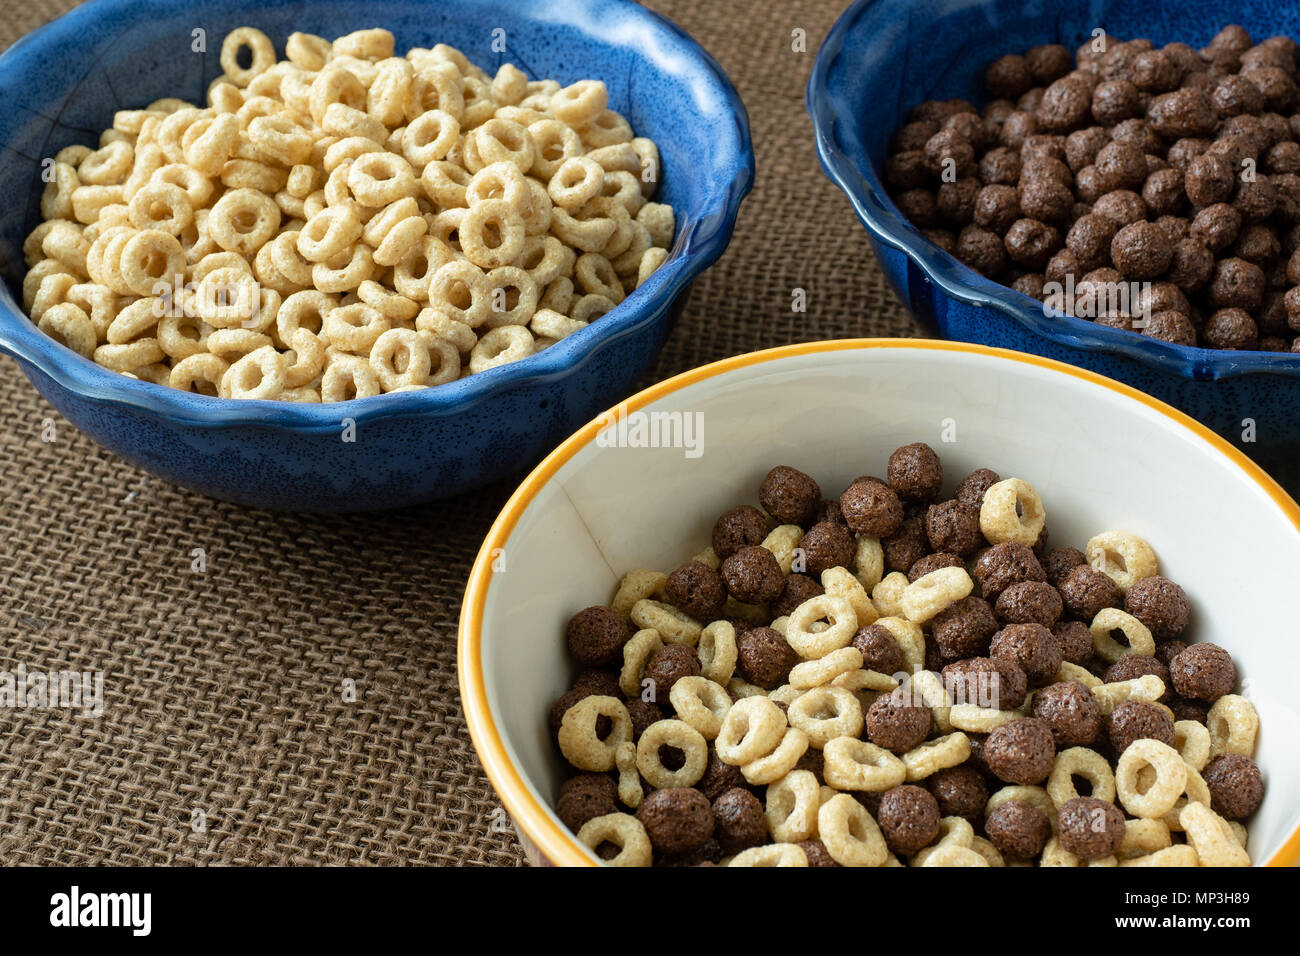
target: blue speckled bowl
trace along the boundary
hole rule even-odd
[[[1037,44],[1063,43],[1073,52],[1099,26],[1120,40],[1146,36],[1158,45],[1176,40],[1204,46],[1227,23],[1243,24],[1257,40],[1281,33],[1300,38],[1300,5],[1193,0],[1154,4],[1147,0],[857,0],[831,29],[820,51],[806,92],[821,161],[829,177],[847,193],[897,294],[918,319],[947,338],[1015,349],[1069,362],[1132,384],[1198,418],[1262,463],[1294,491],[1300,484],[1300,466],[1293,451],[1300,447],[1300,354],[1219,351],[1177,346],[1075,318],[1046,318],[1039,302],[981,276],[926,240],[890,201],[879,174],[892,135],[912,107],[928,99],[961,97],[982,105],[984,66],[1004,53],[1020,53]]]
[[[717,63],[675,25],[627,0],[312,0],[215,0],[183,5],[168,0],[95,0],[27,36],[0,57],[0,141],[6,152],[0,171],[0,250],[7,287],[0,287],[0,349],[14,356],[27,377],[62,415],[103,445],[156,475],[206,494],[255,507],[317,511],[354,511],[404,506],[468,490],[532,463],[577,426],[630,392],[661,347],[691,280],[722,254],[755,172],[746,111]],[[660,198],[676,210],[678,233],[669,261],[619,307],[594,324],[534,357],[436,388],[324,405],[214,399],[132,380],[103,369],[48,339],[25,317],[14,295],[24,271],[20,242],[39,221],[40,161],[69,143],[93,143],[116,109],[137,107],[165,95],[200,101],[215,74],[222,36],[244,23],[263,29],[279,46],[295,29],[332,37],[363,27],[382,26],[396,34],[398,50],[449,42],[490,72],[507,59],[536,77],[605,79],[612,105],[660,147],[663,176]],[[192,30],[206,30],[206,54],[192,52]],[[496,29],[505,29],[506,54],[490,52]],[[355,443],[341,440],[348,419],[356,424]]]

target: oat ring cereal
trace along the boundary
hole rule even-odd
[[[689,724],[707,740],[715,739],[732,704],[731,699],[722,687],[703,676],[688,676],[677,679],[670,691],[670,701],[675,711],[682,720]]]
[[[901,784],[906,779],[906,767],[900,759],[889,751],[868,742],[844,735],[827,742],[823,749],[825,778],[830,785],[841,790],[884,791]]]
[[[819,784],[814,774],[808,771],[792,770],[767,787],[765,815],[772,836],[779,843],[798,843],[811,838],[817,833],[820,802]]]
[[[795,652],[805,659],[818,659],[849,644],[857,628],[857,620],[851,604],[844,598],[822,595],[809,599],[798,606],[791,615],[785,637]],[[824,620],[830,624],[823,630],[814,630],[814,624]]]
[[[773,702],[765,697],[755,696],[736,701],[727,713],[715,742],[715,746],[719,759],[725,763],[737,766],[752,762],[774,751],[782,741],[787,725],[786,717]]]
[[[794,666],[790,671],[789,680],[791,685],[800,690],[806,690],[830,683],[840,676],[860,670],[863,662],[861,652],[851,646],[832,651],[819,659],[803,662]]]
[[[1055,805],[1059,807],[1080,796],[1073,779],[1076,775],[1087,781],[1090,787],[1089,797],[1113,803],[1116,796],[1116,787],[1114,773],[1108,761],[1094,750],[1083,747],[1073,747],[1059,753],[1046,785],[1046,790]]]
[[[652,860],[652,848],[643,826],[634,816],[622,813],[612,813],[589,820],[577,833],[577,839],[593,852],[603,843],[611,843],[620,850],[617,855],[605,861],[607,865],[616,866],[638,867],[649,866]]]
[[[1158,573],[1159,566],[1155,555],[1149,544],[1137,535],[1120,531],[1105,531],[1089,540],[1085,549],[1085,556],[1089,565],[1111,577],[1122,593],[1126,593],[1137,582]]]
[[[1206,724],[1210,738],[1212,755],[1230,753],[1253,758],[1260,721],[1254,705],[1246,698],[1233,694],[1228,694],[1219,698],[1209,710]]]
[[[664,646],[658,631],[652,628],[646,628],[637,631],[623,647],[623,664],[619,680],[620,689],[630,697],[640,696],[643,674],[647,663],[651,655]]]
[[[644,779],[656,788],[689,787],[699,781],[708,763],[708,745],[703,735],[684,720],[667,719],[655,722],[643,732],[637,744],[637,767]],[[684,761],[678,769],[670,770],[662,763],[660,751],[665,747],[675,748],[683,753]]]
[[[1104,608],[1097,613],[1089,627],[1097,654],[1109,663],[1114,663],[1128,653],[1148,657],[1155,656],[1156,645],[1149,629],[1133,616],[1117,608]],[[1117,641],[1111,634],[1118,629],[1127,639],[1127,646]]]
[[[1187,836],[1188,844],[1195,850],[1199,864],[1207,866],[1250,866],[1250,858],[1238,843],[1224,820],[1212,811],[1209,807],[1197,802],[1189,802],[1180,812],[1179,819]]]
[[[901,758],[905,768],[907,782],[923,780],[941,770],[961,765],[971,756],[970,738],[963,732],[954,732],[930,740],[902,754]]]
[[[1030,547],[1036,543],[1046,522],[1046,515],[1041,498],[1032,486],[1017,477],[995,482],[985,492],[979,515],[980,530],[991,543],[1015,542]]]
[[[879,827],[868,811],[849,794],[837,794],[819,807],[817,821],[818,836],[833,859],[844,866],[875,867],[884,865],[890,854]]]
[[[559,733],[559,745],[566,759],[575,766],[591,771],[601,772],[613,769],[616,764],[616,750],[619,744],[632,740],[632,722],[625,705],[616,698],[594,695],[581,701],[564,713]],[[599,718],[606,718],[612,727],[607,736],[602,739],[597,730]]]
[[[965,568],[939,568],[910,583],[902,593],[900,604],[905,618],[916,623],[923,623],[930,620],[956,602],[969,595],[973,589],[973,582]]]
[[[697,648],[700,659],[703,676],[717,683],[725,685],[734,672],[738,655],[735,634],[735,627],[728,621],[716,621],[702,628]]]
[[[774,843],[747,849],[733,857],[727,866],[736,867],[808,867],[806,853],[797,844],[781,843]]]
[[[841,687],[831,686],[818,686],[803,693],[789,705],[787,714],[790,724],[806,734],[811,746],[820,749],[832,740],[841,737],[855,737],[861,733],[864,720],[862,706],[852,692]]]
[[[766,785],[778,780],[794,768],[809,747],[809,737],[800,729],[788,726],[776,748],[765,755],[741,765],[741,772],[747,782],[754,785]]]
[[[1176,750],[1160,741],[1148,738],[1135,741],[1122,753],[1115,772],[1115,782],[1118,798],[1126,810],[1138,817],[1158,818],[1169,812],[1187,787],[1188,767]],[[1145,787],[1140,776],[1147,769],[1155,772],[1145,777]]]
[[[638,627],[655,629],[666,643],[682,644],[693,646],[698,643],[702,629],[699,623],[678,609],[657,600],[647,598],[637,601],[632,607],[630,613],[631,619]]]

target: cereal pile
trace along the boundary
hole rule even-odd
[[[244,26],[226,36],[219,59],[225,73],[209,87],[207,109],[169,98],[117,114],[96,150],[74,145],[57,153],[41,202],[42,222],[25,241],[24,307],[42,331],[106,368],[157,384],[228,398],[326,402],[429,387],[521,359],[583,328],[612,309],[666,260],[676,227],[672,207],[649,201],[658,183],[659,151],[609,107],[603,82],[533,81],[507,63],[492,78],[445,44],[394,57],[394,36],[382,29],[360,30],[332,42],[300,32],[289,36],[283,62],[264,33]]]
[[[1092,39],[1077,51],[1077,64],[1064,46],[1043,46],[999,59],[988,67],[985,80],[990,101],[981,113],[966,101],[923,102],[896,134],[884,177],[899,209],[934,242],[983,274],[1078,317],[1175,343],[1222,349],[1300,350],[1300,95],[1297,91],[1297,43],[1279,35],[1255,45],[1243,27],[1229,25],[1199,52],[1180,42],[1155,49],[1149,40]],[[1131,295],[1119,286],[1145,282]]]
[[[899,447],[888,459],[887,478],[859,477],[835,500],[825,500],[815,479],[787,465],[772,469],[758,490],[761,509],[741,504],[717,518],[710,548],[666,574],[639,569],[624,576],[611,603],[582,609],[567,625],[567,648],[581,672],[550,712],[550,733],[574,773],[561,787],[555,811],[581,842],[613,865],[854,866],[1126,866],[1249,865],[1242,823],[1263,801],[1263,781],[1253,758],[1259,719],[1251,703],[1237,694],[1233,659],[1218,645],[1183,641],[1192,611],[1183,589],[1160,574],[1156,556],[1144,540],[1118,530],[1097,534],[1084,549],[1048,547],[1043,503],[1028,482],[977,469],[944,498],[941,461],[928,445]]]

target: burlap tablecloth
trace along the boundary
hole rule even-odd
[[[244,510],[168,485],[113,457],[59,418],[6,358],[0,367],[0,669],[103,671],[105,711],[97,720],[57,710],[0,710],[0,862],[11,864],[521,864],[524,857],[512,833],[492,825],[499,806],[472,749],[456,691],[456,628],[464,581],[479,544],[517,480],[407,512],[360,516],[286,516]],[[726,68],[748,107],[759,173],[726,256],[696,283],[687,308],[647,383],[732,354],[795,341],[863,335],[913,335],[917,329],[888,288],[848,203],[820,172],[802,99],[816,49],[843,6],[842,0],[652,0],[651,4],[696,37]],[[75,5],[74,0],[0,0],[1,46]],[[806,30],[808,52],[791,52],[791,30]],[[807,313],[790,311],[795,287],[807,292]],[[342,702],[344,681],[356,681],[356,703]],[[41,440],[46,418],[54,418],[56,441]],[[191,571],[197,548],[206,554],[206,571]]]

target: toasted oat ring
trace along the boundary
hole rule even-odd
[[[868,811],[849,794],[837,794],[819,806],[817,821],[817,835],[833,859],[844,866],[875,867],[884,865],[890,854],[880,829]]]
[[[1175,748],[1189,766],[1198,771],[1202,771],[1211,759],[1212,751],[1212,736],[1206,726],[1194,720],[1181,720],[1174,723],[1175,737]]]
[[[787,717],[790,724],[807,734],[811,747],[821,748],[834,739],[840,737],[855,737],[861,734],[864,723],[862,706],[852,692],[844,688],[830,685],[816,687],[801,694],[788,706]]]
[[[830,683],[841,676],[861,669],[863,665],[861,652],[851,645],[831,652],[820,659],[802,662],[791,669],[789,676],[789,683],[800,690],[806,690]]]
[[[1197,866],[1199,862],[1196,851],[1190,846],[1185,844],[1178,844],[1161,849],[1151,853],[1120,862],[1120,867],[1175,867],[1184,868]]]
[[[353,291],[374,274],[374,265],[368,246],[358,243],[349,251],[342,252],[338,257],[315,263],[312,268],[312,280],[316,288],[327,293],[341,293]]]
[[[950,733],[953,728],[950,718],[953,707],[953,701],[940,675],[933,671],[919,670],[912,674],[906,685],[908,692],[912,695],[914,702],[919,699],[920,703],[930,709],[935,724],[941,733]]]
[[[162,361],[164,354],[155,338],[144,338],[125,344],[111,344],[101,345],[95,348],[92,358],[97,364],[118,372],[134,372],[141,367],[154,364]]]
[[[866,590],[857,577],[843,567],[833,567],[823,571],[820,578],[824,593],[847,600],[853,608],[858,627],[863,628],[875,622],[879,616]]]
[[[813,772],[802,770],[793,770],[767,787],[765,814],[773,840],[778,843],[798,843],[812,838],[817,834],[820,802],[819,782]]]
[[[924,867],[987,867],[991,864],[986,857],[972,848],[953,845],[946,845],[938,847],[934,847],[932,852],[926,854],[923,860],[913,865]]]
[[[156,287],[161,283],[167,286],[173,285],[176,276],[183,276],[185,269],[185,256],[177,238],[160,230],[150,229],[140,231],[129,237],[122,246],[120,262],[121,280],[128,291],[136,295],[147,296],[156,294]]]
[[[1125,833],[1122,844],[1116,854],[1122,865],[1124,860],[1133,859],[1159,851],[1171,845],[1171,836],[1169,828],[1160,820],[1144,818],[1125,820]]]
[[[645,569],[638,569],[627,572],[621,579],[609,606],[620,615],[630,618],[632,609],[638,601],[657,596],[663,596],[667,576],[661,572]]]
[[[1058,807],[1080,796],[1073,779],[1074,775],[1082,777],[1091,785],[1091,798],[1113,802],[1116,795],[1116,787],[1114,775],[1108,761],[1094,750],[1084,747],[1072,747],[1059,753],[1045,787],[1054,804]]]
[[[1152,549],[1146,541],[1134,534],[1113,530],[1100,533],[1088,541],[1085,550],[1085,557],[1089,565],[1111,577],[1122,593],[1126,593],[1129,588],[1138,581],[1157,574],[1159,569],[1158,561]]]
[[[715,739],[732,704],[730,697],[722,686],[703,676],[688,676],[680,678],[672,685],[669,696],[674,710],[679,718],[692,726],[707,740]]]
[[[271,346],[272,342],[269,336],[251,329],[239,328],[214,329],[207,337],[207,346],[209,351],[232,363],[261,348]],[[221,397],[232,397],[223,392]],[[231,384],[227,380],[226,385]]]
[[[194,210],[187,193],[178,186],[166,182],[150,181],[135,192],[128,205],[131,224],[138,229],[158,229],[177,236],[194,221]]]
[[[472,329],[484,324],[491,312],[491,288],[485,273],[473,263],[466,260],[454,260],[442,265],[434,272],[429,284],[428,297],[430,303],[447,311],[451,318],[461,321]]]
[[[1126,810],[1134,816],[1159,819],[1171,810],[1187,786],[1188,772],[1187,765],[1177,751],[1162,742],[1149,738],[1141,738],[1130,744],[1119,758],[1115,773],[1115,782],[1119,800]],[[1146,788],[1142,789],[1138,774],[1147,767],[1154,771],[1154,778]]]
[[[698,642],[702,629],[700,624],[688,615],[671,605],[644,597],[633,605],[629,613],[634,624],[641,628],[654,628],[666,643],[683,644],[694,647]]]
[[[793,649],[804,659],[817,659],[850,644],[857,629],[857,619],[852,606],[847,599],[823,594],[811,598],[800,604],[790,616],[786,639]],[[813,631],[813,625],[824,619],[828,619],[831,625],[820,631]]]
[[[823,749],[824,765],[824,778],[829,785],[841,790],[884,791],[900,784],[906,779],[906,767],[899,758],[885,749],[853,737],[846,736],[833,739],[826,743]]]
[[[1187,836],[1188,844],[1195,850],[1199,865],[1208,867],[1249,866],[1251,862],[1248,854],[1238,843],[1227,823],[1207,806],[1196,802],[1190,802],[1179,812],[1179,820]]]
[[[219,384],[229,368],[229,364],[218,356],[208,352],[198,352],[176,362],[170,373],[168,383],[170,387],[185,391],[192,391],[211,396],[217,396]]]
[[[633,735],[632,722],[625,705],[616,698],[599,695],[592,695],[576,703],[564,713],[557,737],[562,754],[575,768],[595,772],[606,772],[615,768],[616,747],[621,743],[631,741]],[[596,731],[600,717],[607,718],[612,726],[608,734],[603,740]]]
[[[1008,478],[993,484],[986,492],[980,508],[980,530],[992,545],[1012,541],[1031,547],[1036,543],[1044,527],[1046,516],[1042,501],[1035,489],[1029,483],[1017,478]]]
[[[881,579],[872,590],[871,597],[873,604],[881,615],[888,617],[903,617],[902,601],[902,595],[910,583],[907,575],[901,572],[891,572]]]
[[[1103,716],[1109,715],[1122,703],[1128,699],[1155,703],[1164,694],[1165,686],[1158,676],[1148,674],[1141,677],[1125,681],[1100,684],[1091,688]]]
[[[703,735],[684,720],[668,719],[655,722],[645,729],[637,743],[637,768],[647,782],[656,788],[691,787],[701,779],[708,764],[708,745]],[[660,753],[661,747],[672,747],[684,753],[684,762],[679,769],[670,771],[662,763]]]
[[[407,125],[401,144],[403,155],[413,167],[423,170],[431,163],[444,159],[460,137],[461,127],[457,118],[443,110],[435,109],[423,113]]]
[[[711,623],[701,630],[697,650],[700,659],[702,675],[720,684],[725,684],[733,675],[738,657],[734,626],[729,621],[722,620]]]
[[[306,260],[314,263],[329,260],[349,249],[362,235],[362,225],[354,211],[346,206],[331,206],[311,217],[299,231],[297,243],[298,250]]]
[[[292,334],[286,358],[285,378],[286,390],[305,387],[322,375],[325,365],[326,347],[317,335],[305,328],[296,328]]]
[[[549,196],[555,204],[566,210],[577,210],[600,194],[605,172],[599,164],[588,158],[581,156],[574,156],[563,161],[551,177],[547,187]]]
[[[276,333],[283,347],[290,348],[295,334],[300,328],[319,335],[323,330],[325,317],[339,305],[337,298],[313,289],[306,289],[294,293],[284,299],[276,315]]]
[[[940,770],[960,765],[968,759],[971,752],[970,741],[965,733],[955,732],[929,740],[902,754],[900,758],[905,766],[907,782],[913,782],[927,778]]]
[[[384,390],[389,391],[411,385],[424,385],[427,381],[430,369],[430,357],[428,349],[416,330],[397,328],[382,332],[372,345],[369,355],[370,365]]]
[[[1103,608],[1094,618],[1089,627],[1097,654],[1110,663],[1114,663],[1129,653],[1150,657],[1155,655],[1155,643],[1150,631],[1140,620],[1117,608]],[[1128,646],[1119,643],[1110,635],[1113,630],[1120,630],[1128,640]]]
[[[963,599],[972,592],[974,584],[964,567],[951,567],[937,569],[908,584],[902,594],[900,603],[904,616],[915,623],[927,622],[957,601]]]
[[[731,867],[807,867],[808,863],[806,855],[802,848],[796,844],[780,843],[773,843],[749,848],[734,856],[727,865]]]
[[[537,310],[539,294],[536,284],[525,270],[516,266],[500,266],[489,271],[485,277],[492,291],[493,302],[492,308],[484,324],[489,328],[496,328],[507,325],[527,326]]]
[[[744,697],[733,704],[723,722],[715,742],[715,749],[721,761],[733,766],[742,766],[773,752],[780,744],[788,726],[786,717],[774,702],[764,696]]]
[[[97,336],[90,318],[84,310],[70,303],[65,302],[52,305],[45,309],[37,324],[40,330],[66,347],[87,358],[91,358],[96,351]]]
[[[1221,696],[1212,706],[1207,716],[1207,726],[1211,742],[1210,755],[1215,756],[1224,753],[1233,753],[1248,757],[1254,756],[1260,720],[1254,705],[1246,698],[1233,694]]]
[[[642,693],[642,678],[646,664],[653,653],[663,647],[663,642],[658,632],[652,628],[644,628],[637,631],[623,647],[623,662],[619,679],[620,690],[630,698],[638,696]]]
[[[509,162],[498,162],[486,166],[473,175],[465,187],[464,196],[466,202],[472,207],[480,203],[492,200],[502,200],[520,212],[530,203],[530,194],[526,179],[517,166]]]
[[[600,295],[617,304],[622,302],[625,297],[622,281],[608,258],[600,253],[587,252],[578,257],[575,262],[574,277],[584,293]]]
[[[151,332],[158,326],[162,312],[162,300],[154,297],[141,298],[121,309],[109,325],[105,337],[110,344],[125,344]],[[161,336],[158,344],[162,345]]]
[[[1001,710],[994,708],[988,708],[969,703],[956,703],[948,711],[948,721],[953,727],[963,731],[978,733],[989,733],[1001,725],[1025,717],[1022,712],[1014,710]]]
[[[581,80],[560,89],[551,96],[548,104],[550,111],[559,121],[573,128],[581,127],[593,121],[606,110],[608,103],[608,92],[604,82],[593,80]]]
[[[376,310],[362,302],[349,305],[335,307],[326,314],[322,326],[321,335],[332,345],[341,350],[356,355],[368,357],[379,337],[391,329],[391,321]]]
[[[220,63],[227,78],[238,87],[245,87],[255,78],[276,64],[276,55],[274,47],[267,35],[252,27],[244,26],[233,30],[224,37],[220,54]],[[247,67],[241,67],[238,56],[245,47],[249,51],[251,64]]]
[[[377,378],[365,359],[355,356],[340,355],[328,363],[321,380],[321,398],[323,402],[345,401],[356,398],[366,398],[380,394],[381,388]]]
[[[223,378],[233,399],[274,399],[283,392],[285,385],[285,357],[272,347],[268,345],[249,352],[233,364]]]
[[[535,148],[526,128],[519,124],[495,115],[466,136],[466,151],[475,154],[483,167],[501,162],[507,162],[515,165],[524,174],[534,166]]]
[[[613,813],[593,818],[583,825],[576,835],[577,840],[593,852],[603,843],[610,843],[619,848],[619,853],[610,859],[603,861],[603,865],[619,867],[639,867],[650,866],[653,860],[652,846],[643,826],[635,816],[622,813]]]
[[[796,767],[799,760],[808,749],[809,743],[806,733],[796,728],[790,727],[785,731],[779,744],[772,752],[742,765],[741,771],[747,782],[753,785],[767,785],[779,779]]]
[[[472,177],[468,171],[452,162],[443,160],[428,163],[421,172],[420,185],[428,199],[443,209],[467,207],[466,188]]]
[[[208,233],[221,248],[251,257],[275,235],[281,220],[280,209],[271,198],[254,189],[243,188],[230,190],[217,201],[207,217]]]
[[[461,221],[458,234],[463,252],[470,261],[481,268],[490,269],[513,263],[522,252],[526,234],[523,220],[519,211],[505,200],[491,198],[471,205]]]
[[[410,165],[402,156],[382,151],[366,153],[354,159],[347,173],[348,185],[356,199],[365,206],[381,208],[402,199],[416,195],[416,179]]]

